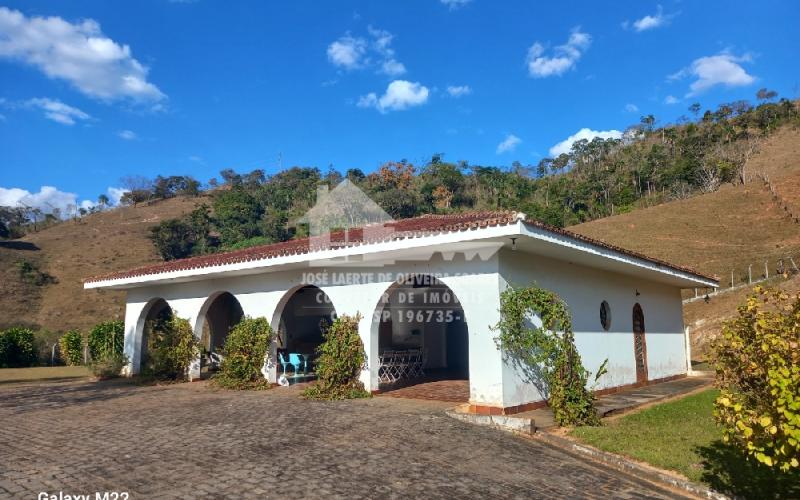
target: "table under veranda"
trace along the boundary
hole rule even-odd
[[[406,380],[421,378],[425,375],[423,368],[424,358],[424,349],[406,349],[402,350],[388,349],[379,354],[379,383],[392,384]]]

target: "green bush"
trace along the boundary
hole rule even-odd
[[[91,360],[88,366],[93,375],[99,379],[102,380],[119,377],[123,368],[127,365],[127,359],[124,355],[112,354],[110,356],[96,360]]]
[[[587,386],[590,372],[585,369],[575,345],[570,313],[562,299],[553,292],[534,286],[523,288],[508,288],[501,293],[501,320],[494,328],[499,331],[497,343],[506,357],[518,366],[533,384],[544,383],[540,390],[548,395],[548,405],[552,408],[556,422],[560,425],[599,425],[599,418],[594,407],[594,396]],[[537,314],[542,322],[541,328],[530,324],[528,318],[531,313]],[[605,371],[605,361],[595,377],[595,382]]]
[[[214,381],[220,386],[234,389],[257,388],[264,388],[270,385],[260,373],[272,339],[273,332],[266,317],[252,318],[246,317],[231,329],[226,339],[223,351],[224,358],[218,374],[214,377]]]
[[[122,356],[124,343],[124,322],[120,321],[107,321],[96,325],[90,332],[87,341],[88,348],[90,355],[93,360],[102,360],[114,357]]]
[[[738,317],[725,324],[720,336],[712,342],[718,384],[722,392],[715,402],[715,417],[723,429],[723,440],[732,443],[747,455],[770,467],[775,467],[785,471],[800,466],[800,338],[800,293],[792,297],[782,291],[769,291],[757,286],[754,292],[738,310]]]
[[[59,342],[59,346],[62,359],[67,365],[74,366],[81,365],[83,362],[83,336],[79,330],[70,330],[60,337]]]
[[[37,355],[34,334],[32,330],[15,326],[4,331],[0,332],[0,368],[23,367],[27,367],[35,365],[37,361]]]
[[[188,368],[199,352],[199,342],[195,336],[188,320],[171,316],[168,320],[150,322],[147,344],[147,352],[148,356],[142,371],[143,375],[162,380],[186,380],[188,373]]]
[[[359,379],[359,375],[366,364],[367,357],[358,332],[358,324],[361,316],[351,316],[343,315],[335,320],[324,332],[324,342],[318,347],[317,352],[319,356],[316,363],[317,382],[304,391],[304,397],[311,399],[342,399],[361,398],[370,396]]]

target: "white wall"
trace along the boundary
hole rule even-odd
[[[470,392],[473,402],[490,405],[502,405],[502,363],[489,326],[498,323],[499,265],[496,256],[485,258],[474,255],[469,262],[462,253],[445,257],[440,254],[425,260],[386,263],[382,266],[360,267],[309,267],[304,269],[146,287],[130,289],[127,296],[125,349],[130,361],[128,373],[138,372],[141,334],[148,303],[157,298],[164,298],[177,316],[188,319],[195,327],[196,335],[201,336],[202,317],[210,297],[224,291],[232,293],[239,302],[245,315],[268,318],[277,332],[281,309],[293,291],[306,284],[314,284],[327,294],[338,315],[361,315],[359,330],[368,360],[361,378],[368,390],[376,390],[378,386],[378,319],[375,312],[382,295],[396,282],[398,276],[408,274],[428,274],[437,277],[453,291],[464,309],[469,335]],[[303,276],[309,273],[328,273],[328,277],[334,274],[347,273],[351,276],[364,276],[362,283],[319,282],[319,278],[305,284]],[[269,380],[276,380],[277,368],[273,360],[269,368]],[[275,359],[275,345],[271,349],[271,360]]]
[[[595,373],[604,360],[608,358],[608,373],[599,380],[598,389],[636,383],[636,375],[633,345],[633,327],[632,312],[635,302],[641,305],[645,318],[648,367],[648,378],[652,380],[685,373],[686,367],[681,296],[678,288],[621,274],[614,274],[520,252],[505,250],[500,254],[500,268],[504,286],[508,284],[523,286],[533,283],[557,293],[567,304],[572,315],[576,341],[584,366]],[[543,399],[542,395],[531,385],[523,382],[521,374],[507,363],[504,369],[504,405],[510,406]],[[609,332],[604,330],[600,322],[600,304],[604,299],[611,306],[611,324]]]
[[[148,303],[155,298],[164,298],[178,316],[189,319],[192,325],[202,325],[201,316],[208,298],[221,291],[231,292],[240,303],[245,315],[268,318],[276,332],[281,310],[293,291],[305,284],[315,284],[328,295],[337,314],[361,315],[359,331],[368,359],[360,378],[368,390],[378,389],[379,318],[374,316],[382,295],[395,283],[399,275],[416,273],[434,275],[452,290],[463,308],[468,330],[470,390],[470,401],[475,404],[509,407],[545,399],[535,386],[526,382],[520,370],[504,360],[495,343],[496,332],[491,328],[499,322],[499,292],[509,284],[523,286],[534,282],[559,294],[566,301],[572,313],[577,344],[587,369],[596,371],[605,358],[609,359],[608,374],[601,378],[598,389],[636,383],[633,349],[632,308],[637,301],[642,306],[645,316],[649,379],[655,379],[685,373],[686,369],[680,290],[674,287],[584,267],[517,251],[504,250],[492,256],[474,257],[468,261],[462,253],[415,261],[385,263],[382,267],[309,267],[303,269],[131,289],[127,296],[125,349],[131,362],[129,373],[139,364],[138,344]],[[333,275],[343,273],[364,278],[335,282],[303,279],[309,273]],[[600,304],[604,299],[611,305],[611,331],[603,331],[599,317]],[[269,367],[269,379],[275,381],[277,369],[273,361]],[[275,345],[271,349],[271,360],[275,359]]]

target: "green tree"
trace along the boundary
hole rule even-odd
[[[215,217],[222,244],[227,246],[248,238],[260,235],[259,223],[264,211],[263,205],[259,204],[255,197],[239,185],[229,190],[220,192],[215,197],[213,203]]]

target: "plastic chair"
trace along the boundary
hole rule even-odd
[[[290,363],[286,358],[284,353],[279,352],[278,355],[280,364],[282,365],[283,374],[285,375],[286,374],[286,370],[288,366]]]
[[[299,374],[304,363],[300,354],[298,353],[289,353],[289,362],[294,368],[295,374]],[[305,372],[305,370],[302,371]]]

